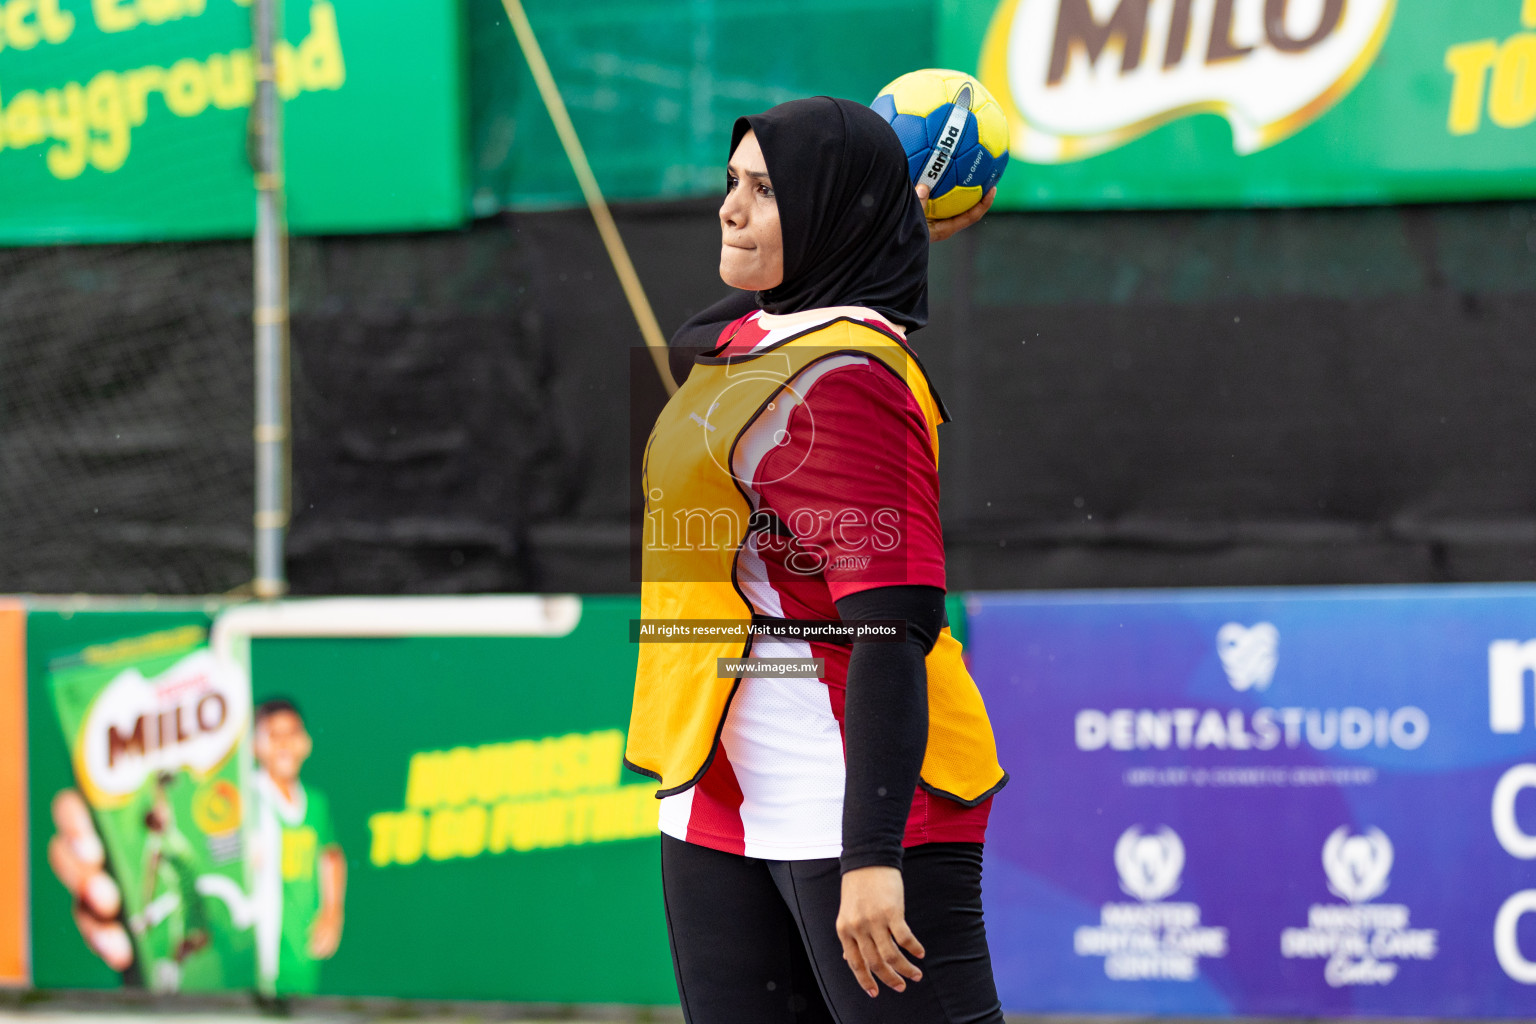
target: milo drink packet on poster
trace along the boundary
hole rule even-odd
[[[69,749],[78,787],[88,803],[107,853],[108,868],[123,894],[123,921],[133,939],[136,968],[146,985],[161,992],[202,992],[253,987],[254,949],[243,848],[244,800],[249,759],[250,693],[242,675],[220,667],[202,626],[187,626],[91,647],[50,662],[49,687]]]

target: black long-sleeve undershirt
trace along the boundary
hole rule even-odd
[[[932,649],[944,622],[944,590],[934,586],[900,585],[863,590],[835,602],[841,619],[902,619],[908,624],[905,642],[860,641],[853,644],[847,676],[844,721],[846,773],[843,815],[842,873],[868,866],[901,867],[903,837],[926,748],[928,727],[926,655]]]

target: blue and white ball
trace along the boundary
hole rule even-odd
[[[1002,108],[980,82],[964,72],[940,69],[924,69],[903,75],[885,87],[870,106],[893,126],[907,154],[910,177],[914,185],[928,182],[931,192],[924,211],[929,218],[942,219],[958,215],[973,207],[1000,178],[1008,161],[1008,123]]]

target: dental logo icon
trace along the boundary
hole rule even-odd
[[[1283,929],[1280,939],[1282,957],[1290,959],[1325,959],[1324,980],[1333,987],[1389,984],[1397,977],[1402,960],[1433,960],[1438,953],[1438,929],[1410,928],[1410,910],[1406,905],[1370,903],[1386,891],[1394,861],[1393,844],[1382,830],[1373,827],[1354,835],[1346,824],[1335,829],[1323,844],[1322,861],[1329,890],[1347,904],[1314,904],[1309,908],[1307,927]]]
[[[1248,627],[1236,622],[1229,622],[1219,629],[1217,635],[1217,652],[1230,683],[1236,691],[1266,690],[1272,681],[1278,661],[1279,631],[1272,623],[1262,622]]]
[[[1148,902],[1160,900],[1176,891],[1179,885],[1185,859],[1184,846],[1178,835],[1166,826],[1154,834],[1143,834],[1138,827],[1132,826],[1123,833],[1115,846],[1114,857],[1122,889],[1134,898]]]
[[[1102,905],[1099,924],[1076,928],[1074,935],[1074,952],[1079,956],[1103,956],[1106,977],[1120,981],[1156,979],[1191,982],[1199,977],[1199,959],[1226,957],[1228,949],[1227,928],[1202,925],[1200,906],[1190,902],[1162,902],[1179,888],[1185,864],[1185,847],[1179,835],[1166,825],[1149,832],[1134,824],[1123,832],[1115,844],[1113,858],[1121,889],[1140,902],[1113,902]]]
[[[1386,890],[1393,861],[1393,848],[1389,839],[1380,829],[1372,828],[1359,835],[1350,836],[1348,826],[1341,826],[1328,836],[1323,849],[1322,859],[1331,892],[1350,903],[1365,903],[1380,895]]]
[[[1318,119],[1353,88],[1371,67],[1391,27],[1397,0],[1106,0],[1006,0],[996,11],[983,46],[978,77],[1009,113],[1012,153],[1034,163],[1073,162],[1116,148],[1173,120],[1201,113],[1218,113],[1230,124],[1235,152],[1243,156],[1276,144]]]

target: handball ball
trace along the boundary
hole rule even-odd
[[[1006,116],[997,101],[974,77],[954,70],[926,69],[907,73],[886,86],[870,106],[894,127],[907,155],[910,178],[914,186],[926,182],[931,188],[924,212],[931,220],[958,216],[979,202],[987,190],[996,184],[1008,161],[1008,128]]]

